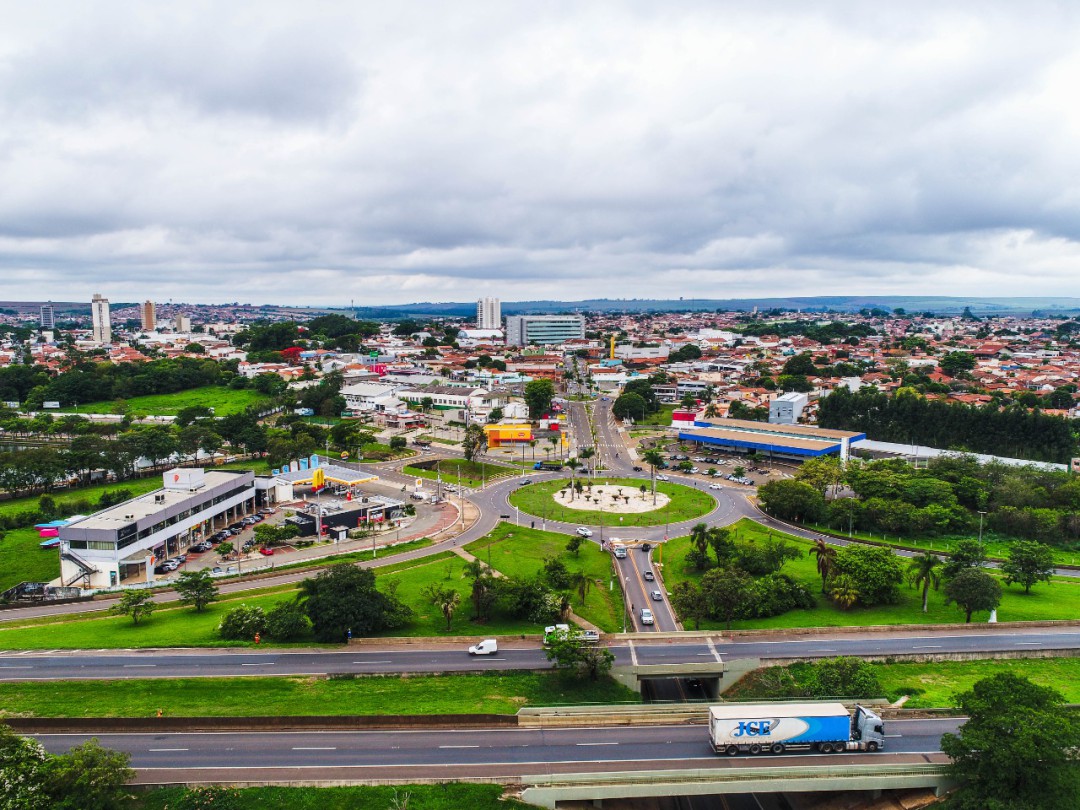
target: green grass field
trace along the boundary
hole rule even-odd
[[[1056,689],[1071,703],[1080,702],[1080,658],[1053,658],[1049,659],[1022,659],[916,663],[902,662],[872,665],[882,688],[882,696],[894,702],[907,695],[906,708],[950,708],[956,706],[955,695],[971,688],[976,681],[1000,673],[1009,673],[1028,678],[1036,683]],[[775,676],[781,670],[787,670],[796,682],[803,682],[802,674],[811,668],[801,663],[783,667],[774,667],[749,673],[725,695],[728,699],[749,700],[767,700],[799,697],[789,690],[777,688],[776,684],[785,683]]]
[[[324,788],[304,787],[268,787],[248,788],[238,791],[238,810],[375,810],[385,810],[396,807],[411,810],[497,810],[536,807],[511,798],[502,799],[503,788],[498,785],[471,784],[447,782],[434,785],[368,786]],[[166,810],[177,807],[183,788],[162,788],[140,795],[133,806],[139,810]]]
[[[566,507],[554,501],[553,494],[566,484],[564,479],[531,484],[516,490],[510,496],[510,503],[528,514],[558,521],[593,526],[603,525],[619,527],[652,526],[689,520],[704,516],[716,508],[716,501],[710,495],[694,488],[668,482],[657,482],[657,492],[668,495],[671,499],[667,507],[636,514],[617,514],[610,511],[575,509]],[[641,500],[640,486],[649,482],[635,479],[605,478],[597,475],[594,480],[597,485],[625,486],[625,494]],[[645,499],[651,499],[651,492],[645,495]],[[587,488],[582,494],[587,495]]]
[[[660,410],[655,413],[647,414],[644,420],[638,417],[634,417],[636,424],[642,425],[671,426],[672,415],[678,406],[669,404],[660,406]]]
[[[0,718],[5,714],[39,717],[151,717],[161,707],[167,716],[240,717],[244,716],[379,715],[514,714],[523,706],[640,702],[640,695],[612,680],[576,681],[554,672],[508,672],[478,674],[386,676],[329,679],[310,677],[207,678],[0,683]]]
[[[744,518],[732,527],[738,541],[762,540],[770,534],[783,537],[800,549],[801,557],[787,563],[782,570],[804,584],[817,596],[817,607],[812,610],[798,610],[770,618],[732,622],[732,629],[885,625],[902,624],[963,623],[965,616],[956,606],[945,606],[942,592],[930,590],[928,613],[921,611],[921,592],[903,585],[900,589],[901,600],[898,604],[842,610],[821,594],[821,580],[816,570],[816,559],[808,554],[811,545],[808,541],[770,530]],[[1072,619],[1080,614],[1080,582],[1067,578],[1055,578],[1051,584],[1039,584],[1026,596],[1018,586],[1005,587],[998,615],[999,622],[1063,619]],[[671,539],[663,548],[663,581],[669,591],[681,580],[696,580],[702,575],[684,562],[691,546],[687,537]],[[702,629],[723,629],[723,623],[702,620]],[[973,616],[973,622],[986,622],[986,613]]]
[[[469,487],[480,487],[483,481],[489,482],[512,475],[517,474],[518,470],[504,465],[487,462],[467,461],[463,459],[442,459],[437,470],[410,465],[403,468],[404,474],[436,481],[440,473],[443,483],[457,483],[459,471],[461,485]]]
[[[30,528],[7,530],[0,544],[0,592],[25,581],[48,582],[60,575],[59,553],[57,549],[41,549],[39,545],[42,539],[37,530]]]
[[[613,632],[620,630],[623,607],[623,596],[618,579],[614,578],[614,590],[609,590],[612,568],[610,555],[600,550],[598,545],[589,541],[582,544],[576,557],[565,549],[569,537],[563,534],[536,530],[502,523],[490,534],[467,545],[465,549],[504,575],[529,577],[541,570],[546,559],[550,557],[560,557],[570,572],[584,571],[593,582],[583,605],[575,592],[572,596],[573,609],[576,614],[606,631]]]
[[[222,386],[208,386],[169,394],[148,395],[122,400],[92,402],[78,405],[78,413],[129,413],[134,417],[153,415],[175,415],[181,410],[188,407],[212,407],[218,417],[239,413],[252,406],[270,402],[266,396],[252,389],[233,389]],[[75,408],[66,408],[62,412],[75,412]]]

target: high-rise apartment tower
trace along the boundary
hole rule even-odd
[[[476,321],[478,329],[487,330],[502,329],[501,303],[499,298],[489,298],[485,297],[478,300],[477,305],[477,316]]]
[[[95,292],[91,303],[93,336],[94,341],[105,344],[111,344],[111,321],[109,303],[108,299]]]
[[[141,326],[142,331],[153,331],[156,327],[156,306],[153,301],[147,300],[140,306]]]
[[[44,330],[51,330],[55,328],[55,319],[53,306],[50,302],[40,307],[40,316],[41,328]]]

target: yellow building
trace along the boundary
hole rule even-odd
[[[487,439],[488,449],[510,444],[519,444],[526,443],[532,440],[532,429],[530,424],[494,424],[483,426]]]

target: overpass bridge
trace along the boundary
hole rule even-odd
[[[904,764],[884,763],[855,763],[844,765],[785,767],[737,767],[722,769],[660,770],[632,772],[588,773],[524,776],[521,781],[525,788],[521,794],[522,800],[553,810],[562,802],[591,802],[594,807],[603,807],[605,800],[657,797],[698,796],[725,794],[830,792],[865,792],[875,796],[886,790],[930,788],[939,796],[955,785],[948,776],[946,762],[922,762]]]

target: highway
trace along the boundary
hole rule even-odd
[[[309,675],[352,673],[444,672],[531,669],[547,669],[551,667],[538,641],[503,642],[497,655],[480,658],[468,656],[465,645],[426,643],[422,649],[388,644],[380,647],[360,646],[344,650],[236,650],[232,649],[102,650],[49,650],[0,653],[0,681]],[[748,658],[817,658],[839,656],[885,656],[899,654],[934,654],[999,651],[1032,653],[1047,650],[1075,650],[1080,647],[1080,630],[1009,630],[1006,625],[981,625],[967,632],[923,633],[907,627],[893,632],[823,633],[796,639],[767,637],[736,641],[705,639],[698,637],[651,640],[646,636],[609,645],[618,665],[700,663],[706,659],[729,661]]]
[[[955,731],[961,722],[955,718],[886,721],[886,730],[890,738],[884,753],[825,755],[816,753],[729,757],[712,754],[705,725],[674,725],[557,729],[407,730],[299,732],[123,734],[34,734],[49,752],[59,753],[94,736],[107,748],[129,752],[134,769],[198,770],[216,773],[218,779],[230,778],[229,771],[259,772],[259,779],[283,779],[288,769],[329,769],[337,779],[364,778],[363,770],[371,770],[370,778],[409,778],[437,776],[517,776],[538,773],[700,768],[724,769],[779,765],[823,765],[873,761],[926,762],[925,757],[939,753],[941,734]]]

